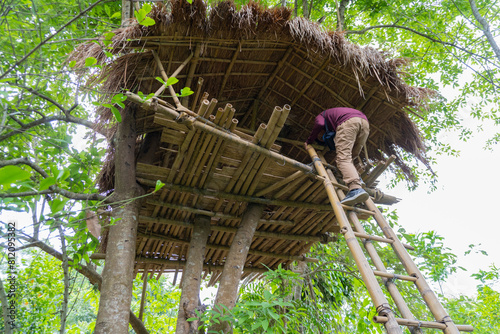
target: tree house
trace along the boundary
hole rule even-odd
[[[91,78],[90,85],[99,84],[108,98],[121,91],[128,95],[127,108],[133,109],[135,132],[135,179],[149,195],[142,198],[138,212],[134,267],[134,274],[178,273],[193,265],[188,252],[198,252],[196,265],[204,276],[210,274],[210,285],[219,282],[234,244],[246,244],[239,252],[245,254],[237,266],[237,278],[257,277],[268,268],[286,266],[295,261],[317,261],[306,256],[314,243],[335,241],[340,230],[339,218],[330,205],[331,200],[324,187],[325,176],[318,175],[303,144],[310,132],[316,115],[329,108],[343,106],[359,109],[367,115],[370,123],[370,134],[362,160],[368,167],[363,176],[367,189],[375,203],[394,204],[399,200],[375,189],[377,177],[394,161],[389,168],[411,182],[414,176],[402,157],[410,154],[426,164],[422,139],[412,117],[419,117],[424,102],[433,93],[425,89],[408,86],[402,79],[401,71],[407,60],[390,58],[388,54],[369,47],[360,47],[345,40],[342,33],[328,32],[318,25],[303,18],[291,19],[289,10],[282,8],[266,10],[255,4],[250,4],[238,10],[228,1],[211,8],[197,0],[191,4],[178,0],[155,6],[149,16],[157,23],[148,27],[135,24],[116,30],[109,50],[115,55],[112,59],[106,57],[104,48],[94,43],[80,46],[72,56],[82,65],[86,57],[93,56],[103,64],[102,70]],[[115,150],[111,147],[99,181],[101,192],[114,191]],[[317,148],[326,167],[336,179],[341,180],[334,166],[334,153]],[[237,236],[246,214],[254,215],[255,226]],[[374,213],[371,207],[346,208],[360,218]],[[113,118],[109,108],[99,108],[101,124],[108,124]],[[159,191],[153,192],[158,180],[166,184]],[[206,238],[196,239],[196,225]],[[188,86],[194,93],[188,96],[181,95]],[[333,181],[336,187],[344,189],[341,181]]]

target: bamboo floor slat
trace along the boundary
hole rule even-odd
[[[298,171],[293,166],[279,163],[256,152],[243,150],[230,142],[212,134],[193,129],[169,119],[164,114],[139,111],[143,124],[143,133],[151,132],[147,127],[161,132],[160,147],[152,163],[138,162],[136,168],[137,179],[150,190],[140,209],[137,245],[136,275],[148,272],[159,275],[165,272],[181,272],[180,261],[185,261],[192,230],[192,222],[196,214],[209,215],[212,221],[212,229],[205,254],[205,275],[211,275],[210,284],[215,284],[220,277],[223,264],[248,201],[262,199],[265,209],[251,245],[245,265],[245,277],[252,273],[252,268],[258,271],[265,267],[274,268],[280,264],[287,265],[303,257],[315,242],[331,242],[335,240],[334,235],[327,231],[339,231],[334,212],[326,209],[328,202],[322,181]],[[216,99],[208,100],[204,93],[200,103],[191,102],[198,107],[197,114],[227,132],[265,148],[280,153],[281,146],[275,143],[288,115],[289,107],[275,108],[267,123],[260,126],[253,136],[235,129],[238,121],[233,117],[238,113],[230,104],[220,105]],[[157,192],[152,192],[158,179],[167,185]]]

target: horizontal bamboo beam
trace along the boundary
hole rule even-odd
[[[437,322],[419,321],[406,319],[396,318],[397,323],[400,325],[415,327],[431,328],[444,330],[446,327],[445,323]],[[456,325],[457,329],[462,332],[473,332],[474,328],[469,325]],[[372,320],[376,323],[383,323],[387,322],[387,317],[381,316],[374,316]]]
[[[280,206],[301,208],[318,210],[319,211],[331,211],[331,206],[326,204],[319,204],[308,202],[286,201],[288,200],[269,199],[243,195],[238,195],[230,193],[221,192],[208,189],[202,189],[175,184],[165,183],[164,189],[167,189],[184,192],[188,192],[193,194],[218,198],[233,200],[237,201]],[[363,214],[374,215],[374,212],[367,210],[345,205],[341,205],[344,209]],[[137,182],[144,185],[154,187],[156,186],[156,181],[142,178],[137,178]],[[147,202],[155,205],[166,206],[172,205],[171,203],[152,200]],[[204,210],[207,215],[212,215],[212,211]]]
[[[354,234],[355,236],[363,239],[376,241],[386,243],[392,244],[394,241],[394,240],[376,236],[365,234],[367,233],[354,232]],[[407,244],[403,244],[403,245],[405,248],[413,251],[416,249],[412,246]]]
[[[186,261],[174,261],[163,259],[157,259],[140,257],[136,257],[136,264],[142,263],[147,264],[157,264],[162,265],[162,269],[171,269],[184,268]],[[253,273],[251,272],[260,273],[264,273],[270,271],[266,268],[243,267],[243,273]],[[223,265],[215,265],[203,264],[203,269],[210,271],[222,271],[224,267]]]
[[[337,238],[325,234],[323,235],[307,235],[291,234],[279,233],[263,231],[255,231],[254,236],[257,237],[261,237],[278,239],[287,240],[301,241],[310,242],[332,242],[337,241]],[[236,227],[224,226],[211,226],[212,230],[225,232],[232,233],[236,233],[237,229]]]
[[[415,277],[403,275],[394,274],[386,272],[374,270],[375,271],[373,271],[376,276],[394,279],[399,279],[414,282],[418,279]]]
[[[163,189],[167,189],[184,192],[188,192],[193,194],[218,198],[233,200],[243,202],[257,203],[262,204],[282,206],[311,209],[322,211],[331,211],[330,205],[318,204],[307,202],[301,202],[281,200],[261,198],[250,196],[233,194],[206,189],[202,189],[167,183],[166,183]],[[154,187],[156,185],[156,181],[141,178],[137,178],[137,181],[141,184]],[[149,202],[153,203],[156,205],[170,205],[170,203],[150,200]],[[361,210],[364,212],[372,212],[367,210]],[[207,210],[206,210],[206,212],[212,212]],[[354,208],[360,210],[362,209]]]
[[[250,249],[249,254],[255,255],[292,261],[318,262],[318,259],[311,258],[300,255],[281,254],[262,251]],[[155,234],[151,234],[140,232],[138,232],[137,235],[146,238],[148,238],[181,244],[189,244],[189,240],[182,239],[161,235]],[[207,244],[207,248],[228,251],[230,247],[228,246],[217,244]],[[213,228],[213,226],[210,227]]]
[[[166,224],[182,226],[188,227],[192,227],[192,223],[169,219],[163,218],[156,218],[148,216],[140,215],[139,218],[139,222],[143,221],[151,223]],[[295,224],[293,221],[281,220],[259,219],[259,224],[267,224],[281,226],[294,226]],[[218,218],[223,219],[237,220],[241,220],[240,216],[233,215],[217,212],[213,212],[209,211],[190,208],[190,209],[212,213],[215,215],[210,215],[210,217]]]
[[[310,166],[293,159],[239,138],[233,134],[218,129],[206,123],[206,120],[198,116],[191,111],[188,113],[192,116],[196,115],[193,119],[192,126],[204,132],[217,136],[242,148],[256,152],[281,163],[287,164],[299,170],[301,170],[307,173],[314,173],[314,169]],[[131,102],[138,104],[145,109],[159,112],[172,119],[178,119],[180,113],[176,110],[162,105],[152,101],[144,101],[139,95],[129,92],[125,92],[125,94]]]

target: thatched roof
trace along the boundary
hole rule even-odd
[[[405,151],[426,164],[425,147],[418,130],[409,117],[410,113],[417,114],[432,92],[426,89],[408,86],[403,80],[402,69],[408,60],[397,58],[389,58],[388,54],[369,47],[361,47],[346,41],[341,33],[326,31],[317,24],[300,17],[292,19],[290,11],[286,8],[264,9],[254,2],[237,10],[229,0],[209,8],[200,0],[193,1],[192,5],[184,1],[173,0],[169,6],[158,4],[149,15],[157,22],[151,27],[135,25],[115,31],[112,51],[121,57],[110,63],[101,47],[94,43],[83,45],[72,56],[82,64],[87,56],[93,56],[107,65],[95,81],[102,82],[104,93],[113,93],[124,88],[134,91],[153,92],[162,84],[153,78],[160,76],[151,50],[155,50],[164,62],[167,73],[175,70],[191,53],[196,52],[190,64],[177,77],[176,90],[189,85],[194,91],[198,77],[205,79],[201,90],[218,99],[221,105],[231,103],[236,110],[240,128],[251,129],[268,120],[274,106],[288,104],[293,108],[282,137],[304,141],[309,133],[316,115],[325,109],[342,106],[348,106],[362,110],[369,118],[371,130],[367,147],[371,161],[381,160],[396,154],[396,163],[408,180],[413,180],[413,174],[402,158],[401,152]],[[309,160],[304,151],[284,144],[288,155],[302,161]]]
[[[153,51],[157,54],[168,76],[188,59],[186,66],[175,77],[180,81],[173,86],[177,92],[186,86],[197,92],[207,92],[215,108],[226,108],[230,114],[214,121],[245,140],[252,141],[254,130],[262,123],[268,123],[275,106],[291,105],[291,111],[275,143],[275,137],[268,144],[268,148],[307,164],[311,162],[302,145],[308,136],[316,115],[329,107],[348,106],[362,110],[369,118],[371,130],[367,147],[370,162],[379,162],[395,154],[397,167],[410,180],[413,174],[401,157],[403,151],[426,163],[424,152],[425,148],[418,131],[408,114],[419,112],[431,92],[425,89],[410,87],[403,82],[401,69],[407,62],[402,59],[390,59],[389,55],[369,47],[360,47],[346,41],[341,33],[323,31],[317,24],[301,18],[291,19],[290,11],[284,8],[264,9],[254,2],[238,10],[228,1],[209,8],[201,0],[195,0],[192,5],[182,0],[173,0],[168,7],[159,3],[150,14],[157,23],[149,28],[135,24],[116,31],[111,46],[116,58],[111,60],[105,56],[103,48],[95,43],[81,45],[72,56],[82,69],[86,57],[93,56],[105,66],[89,82],[93,85],[99,84],[107,97],[124,89],[146,95],[157,90],[162,85],[156,78],[161,75]],[[247,274],[264,266],[272,268],[299,259],[317,241],[332,241],[328,233],[339,231],[335,216],[328,208],[327,195],[322,191],[322,182],[308,176],[296,174],[292,166],[272,162],[266,158],[246,152],[213,136],[189,129],[148,108],[139,108],[136,115],[139,134],[137,176],[140,182],[151,189],[158,178],[170,185],[144,202],[140,212],[136,270],[163,272],[182,268],[192,228],[192,217],[197,213],[212,215],[213,230],[204,262],[212,273],[220,270],[240,217],[249,202],[268,204],[247,259]],[[101,178],[101,189],[112,190],[112,162],[110,158]],[[143,149],[149,145],[149,141],[160,141],[152,158],[141,160]],[[196,113],[202,102],[196,93],[182,102]],[[100,120],[105,125],[112,117],[108,109],[100,108]],[[326,158],[333,162],[332,153],[326,153]],[[169,100],[168,93],[163,93],[160,98]]]

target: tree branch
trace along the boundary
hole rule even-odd
[[[34,53],[41,47],[51,39],[57,35],[62,31],[68,26],[85,14],[91,10],[101,2],[104,0],[97,0],[97,1],[85,9],[65,24],[55,32],[51,35],[42,41],[22,58],[4,72],[0,77],[0,80],[4,78],[13,70],[22,63]]]
[[[102,276],[98,273],[94,269],[87,265],[83,265],[79,264],[78,266],[70,266],[78,272],[87,278],[91,284],[95,285],[100,290],[101,285],[102,281]],[[61,261],[63,261],[63,255],[59,252],[45,243],[30,236],[24,233],[21,233],[25,236],[20,236],[20,238],[26,241],[30,242],[30,244],[37,247],[46,253],[52,256]],[[132,311],[130,311],[130,319],[129,321],[136,333],[141,334],[147,334],[149,333],[142,322],[136,317]]]
[[[95,123],[71,115],[71,111],[75,109],[79,105],[75,103],[70,109],[63,108],[63,106],[53,99],[29,87],[22,85],[18,84],[10,83],[10,85],[26,90],[32,94],[41,98],[49,102],[55,106],[63,112],[63,115],[58,115],[47,117],[42,117],[42,118],[29,123],[25,124],[16,119],[12,118],[21,126],[19,129],[15,129],[8,133],[4,135],[0,136],[0,142],[16,134],[21,133],[29,129],[39,125],[48,123],[56,121],[64,121],[68,122],[82,125],[95,131],[106,137],[107,137],[107,131],[99,130]]]
[[[488,21],[480,14],[478,9],[474,0],[469,0],[472,12],[476,20],[481,24],[482,28],[481,30],[487,39],[494,52],[496,56],[500,63],[500,49],[493,36],[490,30],[490,27]]]
[[[488,59],[482,56],[469,51],[469,50],[453,43],[447,42],[433,37],[423,33],[411,28],[394,24],[389,24],[387,25],[379,25],[367,27],[361,30],[351,30],[343,32],[347,35],[350,34],[363,34],[370,30],[382,28],[394,28],[399,29],[406,30],[420,36],[425,38],[433,42],[453,47],[466,53],[472,56],[481,58],[486,61],[490,61]]]
[[[94,193],[90,194],[77,193],[62,189],[55,185],[51,185],[48,190],[38,191],[31,191],[16,193],[0,193],[0,198],[10,198],[32,196],[50,194],[59,194],[65,197],[70,199],[81,200],[100,201],[107,202],[110,200],[109,197]],[[48,178],[49,177],[48,173],[39,166],[26,158],[20,158],[16,159],[8,160],[4,161],[0,161],[0,168],[5,166],[12,165],[26,165],[30,167],[38,173],[44,178]]]

